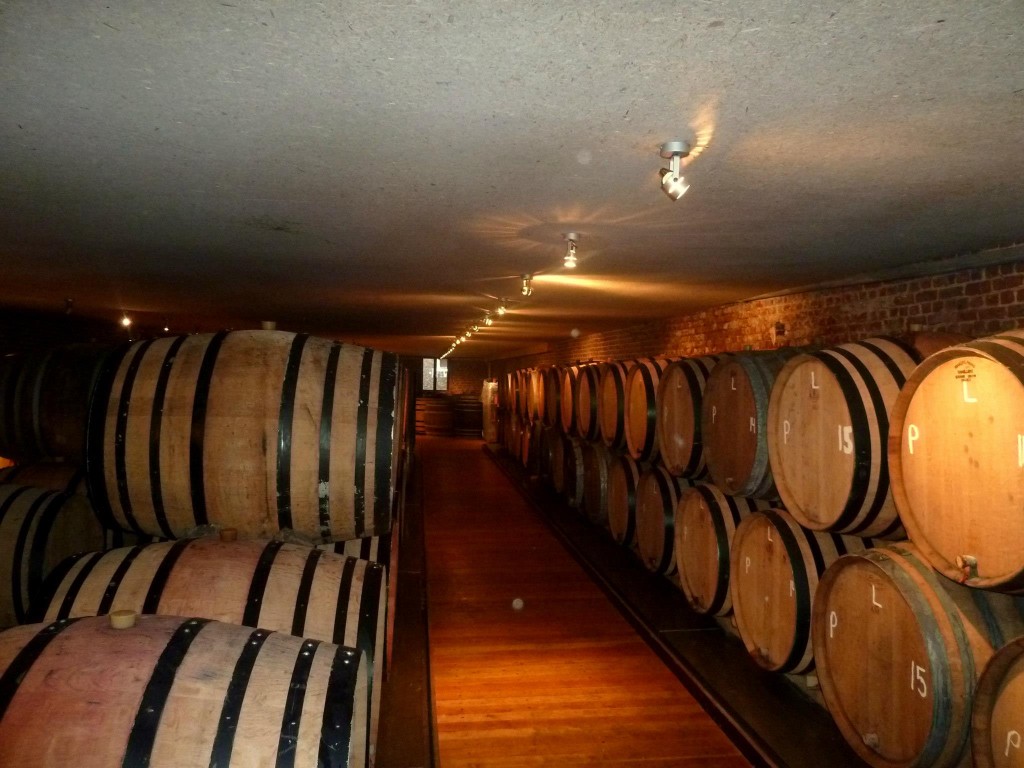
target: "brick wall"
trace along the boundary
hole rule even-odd
[[[494,375],[518,368],[561,364],[582,360],[613,360],[655,355],[690,356],[747,349],[772,349],[780,346],[833,345],[881,334],[899,335],[915,331],[933,331],[965,334],[973,338],[1024,325],[1024,259],[1010,262],[957,270],[939,274],[807,291],[746,302],[724,305],[684,316],[645,323],[552,344],[546,352],[498,360],[492,367]],[[784,324],[784,336],[775,336],[776,323]]]

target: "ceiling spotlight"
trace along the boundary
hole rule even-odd
[[[497,315],[501,316],[505,315],[507,311],[506,302],[503,298],[502,301],[497,310]]]
[[[487,312],[483,320],[485,326],[492,326],[494,322],[490,312]]]
[[[472,332],[471,330],[467,330],[464,335],[464,338],[468,339],[469,338],[472,336]]]
[[[567,242],[566,252],[564,258],[564,266],[567,268],[575,268],[577,265],[577,258],[576,254],[578,235],[574,232],[565,233],[565,238]]]
[[[472,326],[472,331],[475,332],[479,331],[479,325],[475,323]]]
[[[682,197],[689,187],[685,182],[681,172],[681,159],[689,155],[690,146],[686,141],[674,140],[661,145],[660,152],[661,157],[671,160],[669,168],[662,168],[660,172],[662,177],[661,185],[663,190],[671,199],[676,200]]]
[[[532,281],[532,276],[525,273],[522,277],[522,281],[521,294],[525,297],[531,296],[533,292]]]
[[[127,328],[131,326],[132,320],[125,314],[123,314],[120,322],[123,327]]]

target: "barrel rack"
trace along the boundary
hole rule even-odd
[[[484,445],[483,450],[492,458],[629,622],[716,721],[754,765],[784,768],[859,767],[866,765],[848,747],[827,712],[789,678],[763,670],[748,658],[742,642],[722,629],[712,618],[696,614],[689,606],[684,595],[667,580],[646,570],[630,552],[616,544],[604,529],[587,522],[584,517],[496,445]]]

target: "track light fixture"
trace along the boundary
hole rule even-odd
[[[483,321],[486,326],[492,326],[494,322],[490,312],[487,312],[485,316]]]
[[[565,233],[565,238],[567,242],[566,252],[564,258],[564,266],[567,268],[575,268],[577,265],[577,258],[576,254],[578,235],[574,232]]]
[[[681,172],[681,159],[689,155],[690,146],[687,142],[679,140],[672,140],[663,144],[660,149],[660,156],[670,160],[669,168],[662,168],[660,172],[662,177],[661,185],[664,192],[673,200],[677,200],[683,196],[689,187],[685,182]]]
[[[528,274],[524,274],[522,277],[522,283],[521,292],[522,296],[527,297],[531,296],[533,292],[532,281],[532,276]]]
[[[501,316],[505,315],[507,311],[506,300],[502,298],[501,303],[497,309],[497,315]]]

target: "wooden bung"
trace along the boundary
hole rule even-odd
[[[79,768],[109,768],[113,766],[149,766],[163,768],[216,764],[225,768],[243,768],[286,763],[297,768],[315,768],[326,764],[321,756],[330,755],[330,765],[361,767],[367,765],[367,668],[358,650],[249,627],[189,617],[143,616],[133,628],[113,629],[106,618],[94,617],[73,621],[26,625],[0,633],[0,678],[5,681],[4,711],[0,724],[0,766],[75,766]]]
[[[635,518],[637,498],[637,490],[642,474],[648,469],[649,465],[639,462],[626,454],[612,460],[609,467],[607,508],[609,531],[616,542],[626,547],[633,547],[636,542],[636,522]]]
[[[893,496],[907,532],[929,563],[945,576],[974,587],[1024,593],[1024,518],[1021,514],[1021,501],[1024,497],[1024,347],[1024,331],[1017,330],[945,349],[926,359],[911,375],[893,406],[888,451]]]
[[[671,474],[696,479],[704,476],[707,471],[701,428],[701,410],[706,383],[712,369],[723,356],[708,356],[699,358],[685,358],[671,363],[660,376],[656,401],[656,431],[660,459],[665,467]]]
[[[812,531],[802,527],[782,509],[753,512],[742,521],[735,532],[730,558],[730,587],[737,628],[750,656],[761,666],[771,671],[801,674],[810,671],[814,665],[811,637],[811,609],[820,578],[825,570],[843,554],[862,551],[871,544],[870,540]]]
[[[641,560],[650,571],[668,576],[676,572],[676,560],[674,550],[674,527],[675,511],[683,490],[693,484],[689,480],[672,476],[660,464],[650,467],[642,476],[638,485],[635,515],[637,544]]]
[[[788,360],[776,377],[769,402],[767,435],[770,463],[777,490],[787,510],[807,528],[891,539],[906,539],[890,492],[888,463],[886,455],[890,412],[903,385],[921,359],[915,349],[893,338],[873,338],[801,354]]]
[[[683,490],[676,508],[674,528],[676,558],[681,587],[692,608],[699,613],[726,616],[733,610],[729,587],[731,546],[737,526],[754,511],[768,508],[770,502],[742,497],[728,496],[714,485],[703,483]]]
[[[122,609],[111,611],[108,616],[111,627],[115,629],[129,629],[135,626],[138,620],[138,612],[131,610]]]
[[[840,558],[822,578],[813,608],[813,643],[822,695],[841,733],[859,756],[873,766],[949,768],[969,763],[969,736],[976,679],[996,649],[1024,631],[1024,624],[1013,597],[963,587],[933,572],[912,544],[902,542]]]

